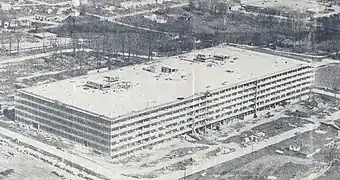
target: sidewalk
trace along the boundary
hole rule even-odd
[[[52,56],[55,52],[51,51],[53,52],[49,52],[37,54],[24,56],[14,57],[7,58],[6,60],[0,60],[0,65],[3,65],[9,63],[15,63],[25,61],[31,59],[41,58],[43,57]],[[60,50],[56,53],[64,53],[73,52],[73,49],[62,49],[64,50]],[[87,52],[92,51],[92,49],[85,49],[83,50]],[[80,50],[75,50],[78,51],[82,51]]]
[[[143,169],[139,169],[138,172],[135,172],[136,174],[141,173],[145,174],[162,168],[163,167],[169,166],[176,163],[180,162],[193,157],[202,157],[207,153],[216,149],[220,147],[224,147],[224,145],[214,145],[212,146],[211,146],[207,149],[200,151],[197,152],[193,154],[189,154],[184,156],[180,158],[177,158],[166,161],[160,163],[158,167],[157,165],[154,167],[150,167]]]
[[[316,93],[332,97],[337,98],[337,99],[340,98],[340,94],[338,93],[331,92],[324,90],[315,88],[311,90],[313,91],[311,92]]]
[[[13,57],[12,59],[12,57],[8,59],[8,58],[5,60],[0,60],[0,66],[9,63],[16,63],[32,59],[40,58],[45,57],[51,56],[55,53],[59,54],[62,53],[68,53],[73,52],[73,49],[63,49],[56,52],[51,51],[51,52],[42,53],[30,55],[25,56]],[[144,59],[147,59],[148,57],[149,56],[134,54],[130,54],[131,57],[136,57]],[[91,52],[95,50],[90,49],[76,49],[76,52],[84,51],[87,52]],[[123,55],[123,53],[121,52],[114,53],[118,55]],[[156,60],[159,58],[157,57],[151,57]],[[128,53],[124,53],[125,56],[128,56]]]
[[[0,127],[0,134],[5,137],[11,138],[12,139],[16,139],[19,141],[32,146],[38,149],[43,152],[55,155],[56,156],[65,160],[66,161],[98,174],[108,178],[111,178],[113,180],[130,180],[133,178],[128,178],[119,174],[121,173],[118,169],[115,171],[111,171],[113,170],[102,166],[101,165],[96,163],[77,156],[61,151],[52,146],[48,145],[22,135],[11,131],[4,128]]]
[[[291,138],[295,136],[297,132],[302,133],[310,131],[315,129],[320,126],[319,122],[314,124],[308,124],[304,127],[291,130],[270,138],[266,141],[262,141],[256,144],[250,145],[245,148],[239,148],[235,150],[237,151],[224,155],[220,156],[220,157],[208,160],[203,164],[201,165],[188,167],[186,171],[187,176],[203,171],[207,169],[221,164],[234,159],[244,156],[253,152],[256,151],[263,149],[269,146]],[[165,175],[158,178],[160,180],[171,180],[178,179],[183,177],[184,171],[177,171]]]

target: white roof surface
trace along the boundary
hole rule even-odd
[[[289,10],[298,10],[303,11],[307,10],[315,12],[318,12],[325,9],[325,6],[316,0],[241,0],[241,3],[247,5],[257,6],[259,7],[278,8],[283,8]]]
[[[227,86],[247,80],[292,68],[305,63],[300,61],[231,47],[223,46],[196,51],[179,56],[165,58],[151,64],[142,64],[120,68],[115,70],[88,75],[25,89],[23,90],[35,94],[70,105],[111,118],[127,114],[133,111],[142,110],[177,100],[178,97],[188,97],[196,93],[202,92]],[[105,84],[104,80],[104,76],[117,77],[119,78],[118,84],[114,85],[116,87],[105,90],[93,89],[84,89],[84,85],[89,81]],[[231,56],[224,63],[220,61],[210,62],[192,62],[179,59],[184,57],[191,60],[195,58],[197,54]],[[161,66],[164,66],[178,69],[178,72],[166,73],[160,73]],[[142,69],[152,65],[156,66],[156,73],[150,72]],[[124,86],[132,86],[124,90]],[[208,64],[215,64],[209,68]],[[234,57],[238,58],[232,63]],[[127,83],[121,83],[122,81]]]

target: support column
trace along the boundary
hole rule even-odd
[[[257,104],[258,90],[258,80],[256,80],[255,83],[255,94],[254,109],[254,116],[252,117],[256,118],[257,116]]]

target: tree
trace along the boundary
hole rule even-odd
[[[339,156],[340,152],[339,149],[339,145],[337,141],[339,139],[337,138],[332,142],[331,143],[326,150],[328,151],[326,152],[324,157],[327,162],[328,162],[328,166],[331,167],[332,167],[334,162],[337,161],[339,161]]]
[[[17,55],[19,55],[20,51],[20,44],[22,37],[22,32],[20,28],[16,31],[16,35],[17,47]]]
[[[11,56],[12,48],[12,34],[10,31],[8,35],[9,39],[9,53]]]
[[[9,110],[9,108],[8,110],[7,108],[3,110],[4,116],[9,119],[11,120],[15,120],[15,118],[14,109]]]
[[[96,37],[94,44],[95,51],[97,64],[97,70],[99,73],[100,59],[99,55],[100,51],[100,45],[98,40]]]
[[[331,77],[332,83],[332,90],[334,93],[334,97],[336,101],[336,95],[338,94],[339,90],[340,81],[340,77],[335,74],[334,73]]]

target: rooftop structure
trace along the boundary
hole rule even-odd
[[[56,38],[57,36],[57,34],[47,32],[43,32],[41,33],[36,33],[35,32],[34,37],[36,37],[40,39],[52,38]]]
[[[91,112],[111,118],[119,117],[134,112],[147,109],[200,93],[232,85],[238,83],[285,70],[298,66],[304,63],[295,60],[229,47],[221,46],[193,52],[180,56],[172,57],[156,62],[126,67],[111,71],[69,79],[45,85],[24,89],[24,91],[34,94]]]
[[[72,5],[74,6],[87,5],[88,4],[88,0],[72,0]]]

